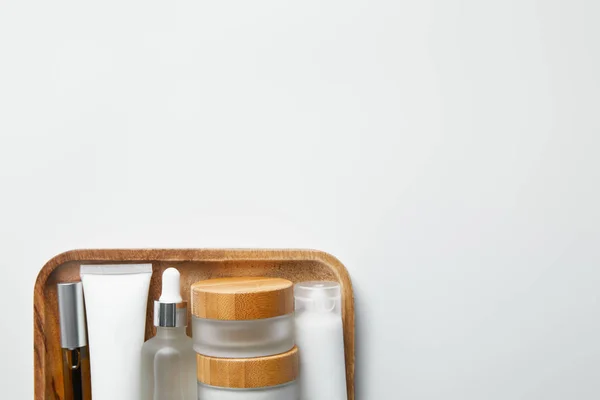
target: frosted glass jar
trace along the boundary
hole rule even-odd
[[[246,359],[242,358],[232,359],[210,357],[197,354],[198,400],[299,400],[299,394],[296,379],[298,375],[298,348],[294,347],[293,349],[285,353],[272,356]]]
[[[299,400],[298,388],[296,382],[290,383],[271,387],[251,389],[236,389],[215,387],[198,383],[198,400]]]
[[[222,358],[250,358],[270,356],[287,352],[294,347],[294,310],[293,283],[287,280],[278,278],[237,277],[207,280],[194,283],[191,288],[192,318],[192,333],[195,352],[206,356]]]
[[[294,345],[294,322],[293,313],[283,316],[264,319],[237,321],[220,320],[192,317],[192,326],[194,341],[194,349],[196,353],[223,358],[251,358],[283,353],[291,349]]]

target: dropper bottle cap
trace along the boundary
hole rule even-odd
[[[154,325],[158,327],[183,327],[187,326],[187,302],[183,301],[180,291],[180,274],[178,270],[174,268],[168,268],[163,272],[162,279],[162,289],[160,299],[154,302]]]

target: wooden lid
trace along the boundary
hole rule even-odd
[[[221,320],[252,320],[276,317],[292,313],[294,309],[293,286],[292,282],[281,278],[233,277],[208,280],[196,282],[191,286],[192,306],[192,313],[195,317]]]
[[[294,347],[293,349],[285,353],[272,356],[255,358],[216,358],[197,354],[197,378],[198,382],[211,386],[231,388],[260,388],[280,385],[294,381],[298,375],[298,348]]]

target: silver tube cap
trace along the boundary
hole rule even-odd
[[[158,301],[154,301],[154,326],[159,327],[183,327],[187,326],[187,302],[175,303],[165,303]]]
[[[73,283],[61,283],[57,284],[61,343],[61,348],[72,349],[87,346],[87,342],[85,313],[82,282],[75,282]]]

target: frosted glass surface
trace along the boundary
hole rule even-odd
[[[188,400],[197,398],[196,391],[197,382],[196,375],[196,358],[192,348],[192,340],[185,333],[185,328],[158,328],[156,336],[145,342],[142,348],[142,399],[147,400]]]
[[[271,387],[255,389],[241,389],[221,388],[205,385],[198,382],[198,400],[298,400],[299,398],[296,382],[292,382],[287,384]]]
[[[193,317],[192,322],[194,349],[197,353],[209,356],[227,358],[247,358],[267,356],[286,352],[294,348],[294,325],[293,314],[266,319],[239,321],[225,321]]]

